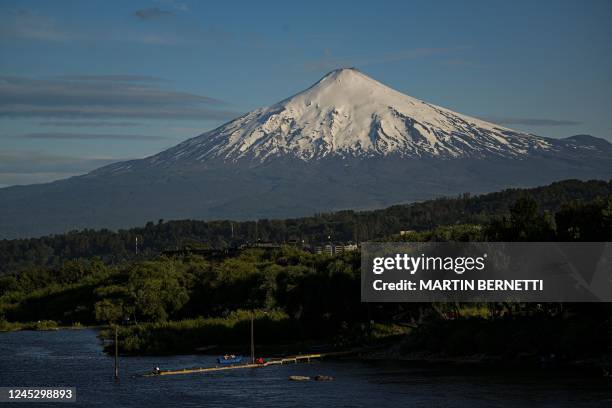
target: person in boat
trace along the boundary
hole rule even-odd
[[[225,360],[229,360],[231,358],[229,354],[228,356],[227,354],[223,356],[224,361]]]
[[[232,359],[232,360],[236,358],[236,356],[232,354],[231,356],[230,354],[230,359]]]
[[[256,359],[255,362],[257,364],[265,364],[265,362],[264,358],[260,357]]]
[[[155,366],[154,371],[153,369],[154,374],[155,374],[159,375],[161,372],[160,368],[158,367],[160,366]]]

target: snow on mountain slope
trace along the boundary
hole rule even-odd
[[[307,90],[269,107],[258,109],[217,128],[145,159],[114,163],[84,175],[45,184],[0,189],[0,238],[33,236],[85,228],[121,228],[159,219],[236,219],[287,218],[343,209],[381,208],[390,205],[464,193],[483,193],[511,187],[537,186],[564,179],[612,179],[612,145],[605,140],[585,135],[554,139],[524,134],[442,108],[399,93],[351,68],[333,71]]]
[[[384,85],[356,70],[346,68],[330,72],[310,88],[274,105],[255,110],[218,128],[186,141],[157,155],[145,159],[151,166],[179,162],[202,162],[212,159],[231,161],[242,159],[262,161],[278,156],[288,155],[307,161],[333,155],[344,157],[362,157],[396,155],[403,157],[443,157],[447,158],[496,156],[516,157],[528,154],[535,150],[545,150],[551,147],[547,139],[521,133],[474,118],[456,113],[403,94]]]

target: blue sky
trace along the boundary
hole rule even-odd
[[[0,5],[0,186],[47,181],[85,172],[108,162],[150,155],[212,128],[241,113],[275,102],[302,90],[336,67],[353,66],[403,93],[470,115],[480,117],[520,130],[554,138],[586,133],[612,140],[612,1],[413,1],[203,2],[175,0],[124,1],[4,1]]]

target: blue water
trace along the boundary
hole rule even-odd
[[[150,371],[156,364],[165,369],[214,365],[214,356],[122,357],[120,361],[121,380],[116,383],[113,378],[113,359],[103,353],[95,329],[46,332],[29,332],[0,333],[0,386],[76,386],[77,403],[73,404],[37,404],[37,406],[164,407],[372,407],[520,407],[528,406],[547,407],[612,407],[612,381],[602,378],[554,377],[525,373],[520,375],[499,373],[494,374],[459,373],[448,370],[418,368],[406,363],[346,361],[330,361],[211,373],[145,378],[137,375]],[[334,376],[335,382],[288,382],[289,375],[314,376],[318,374]]]

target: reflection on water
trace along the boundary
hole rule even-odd
[[[177,407],[203,406],[226,407],[260,406],[265,407],[396,407],[400,406],[481,407],[547,406],[562,407],[591,406],[612,406],[612,382],[602,378],[553,378],[541,375],[511,374],[482,375],[464,371],[459,373],[446,370],[415,368],[406,363],[345,361],[290,365],[192,375],[145,378],[136,375],[149,371],[157,365],[164,369],[214,365],[214,356],[123,357],[120,362],[121,381],[117,384],[113,379],[113,359],[103,353],[95,330],[64,330],[52,332],[28,332],[0,333],[0,386],[75,386],[77,390],[77,406],[134,407],[138,406]],[[318,374],[329,375],[337,379],[332,382],[288,382],[288,375],[314,376]]]

